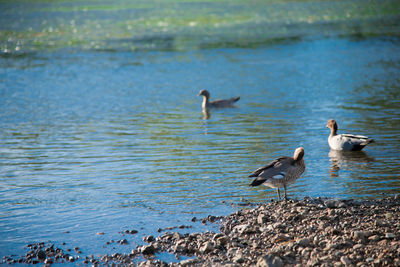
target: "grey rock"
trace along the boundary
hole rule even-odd
[[[366,236],[365,232],[361,231],[355,231],[353,232],[352,233],[352,237],[356,240],[366,241],[365,240]]]
[[[182,260],[180,263],[180,265],[184,267],[187,266],[192,266],[199,262],[198,259],[185,259],[187,260]]]
[[[234,256],[232,260],[233,260],[233,262],[239,263],[239,264],[244,262],[245,260],[242,253],[238,253],[238,254]]]
[[[393,233],[386,233],[385,236],[385,238],[390,239],[392,239],[396,237],[397,236]]]
[[[335,200],[326,200],[328,201],[324,201],[326,202],[324,203],[326,207],[333,209],[334,208],[338,208],[339,204],[339,202]]]
[[[155,249],[153,245],[148,245],[146,246],[142,246],[139,251],[143,254],[146,255],[156,254],[154,253],[156,252]]]
[[[151,235],[143,237],[143,241],[147,242],[148,243],[152,242],[156,239]]]
[[[269,220],[268,216],[265,214],[261,213],[257,218],[257,223],[260,224],[264,224],[268,222]]]
[[[297,241],[297,242],[300,246],[305,247],[309,246],[310,244],[310,240],[307,238],[303,238]]]
[[[378,242],[380,239],[381,238],[377,235],[372,235],[374,236],[370,236],[368,239],[373,242]]]
[[[44,260],[46,258],[46,254],[43,250],[39,250],[37,253],[37,259],[40,260]]]
[[[205,242],[202,246],[199,251],[204,254],[209,252],[213,250],[214,248],[213,244],[210,242]]]
[[[222,236],[220,237],[216,240],[218,245],[224,246],[226,245],[228,241],[228,237],[226,236]]]
[[[351,260],[347,257],[346,256],[342,256],[340,259],[341,263],[345,265],[346,266],[350,265],[351,264]]]
[[[271,255],[268,255],[258,258],[256,266],[259,267],[283,267],[284,265],[284,264],[281,258],[276,256]]]
[[[172,239],[178,240],[182,238],[182,235],[180,233],[176,232],[174,232],[172,236]]]

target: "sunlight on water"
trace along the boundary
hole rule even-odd
[[[101,0],[50,1],[44,0],[28,1],[24,0],[12,1],[2,0],[0,5],[0,50],[5,53],[22,53],[32,51],[65,48],[75,48],[87,50],[125,51],[148,50],[186,50],[216,47],[256,47],[260,45],[282,41],[282,39],[299,39],[311,36],[351,36],[398,35],[400,22],[400,1],[392,0],[366,1],[362,0],[330,1],[274,1],[255,0],[250,3],[236,0],[211,1],[185,0],[162,1],[158,0],[135,1],[119,0],[112,3]]]

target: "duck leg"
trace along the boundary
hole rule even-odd
[[[284,186],[284,191],[285,195],[284,198],[286,202],[287,199],[287,188],[285,184]]]
[[[278,201],[282,200],[281,199],[280,194],[280,191],[278,187],[277,189],[278,197]]]

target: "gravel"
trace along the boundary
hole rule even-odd
[[[272,202],[261,204],[254,208],[245,208],[225,217],[211,215],[202,219],[192,219],[194,223],[214,222],[220,225],[220,232],[186,233],[166,232],[157,237],[147,236],[142,239],[148,244],[134,247],[130,254],[116,253],[99,257],[76,255],[70,255],[61,249],[42,243],[30,244],[27,254],[18,258],[6,255],[1,263],[25,263],[32,264],[41,263],[47,265],[54,263],[70,263],[80,259],[85,264],[116,265],[114,264],[145,266],[266,266],[270,267],[295,266],[356,266],[400,266],[400,196],[395,196],[377,200],[366,200],[362,201],[313,198],[305,198],[301,200],[291,200],[284,202]],[[192,258],[170,263],[162,261],[156,258],[159,252],[167,252],[175,254],[178,259],[186,255]],[[83,253],[77,247],[76,252]],[[130,245],[123,240],[125,245]]]

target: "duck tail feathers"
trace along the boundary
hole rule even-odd
[[[359,145],[365,146],[369,144],[369,143],[373,143],[376,141],[373,139],[368,139],[366,140]]]
[[[256,180],[255,178],[249,186],[257,186],[262,184],[266,181],[265,179],[261,179],[257,178]]]

